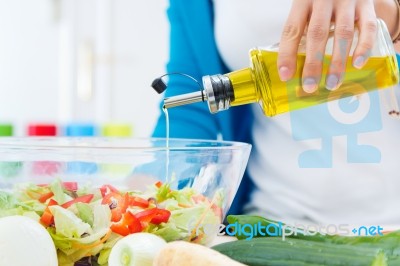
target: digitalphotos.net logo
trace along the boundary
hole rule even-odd
[[[224,235],[245,237],[246,241],[256,237],[262,237],[266,236],[275,237],[281,237],[283,241],[288,237],[301,235],[308,236],[312,236],[317,234],[324,235],[360,236],[372,236],[383,235],[383,229],[380,225],[362,226],[355,227],[348,224],[309,225],[300,224],[290,225],[284,224],[280,222],[264,225],[260,222],[253,224],[244,224],[234,223],[226,225],[222,224],[196,224],[195,220],[191,220],[188,225],[188,231],[198,235],[202,234],[223,236]]]

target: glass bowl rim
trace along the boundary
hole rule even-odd
[[[145,146],[144,143],[165,142],[166,144],[167,138],[123,137],[103,137],[99,136],[79,137],[68,137],[64,136],[48,137],[36,137],[29,136],[25,137],[0,137],[0,149],[21,149],[25,150],[46,149],[57,149],[62,150],[79,149],[102,150],[121,150],[125,151],[129,150],[134,151],[163,151],[167,150],[167,146]],[[169,144],[168,150],[180,151],[205,150],[238,150],[252,148],[251,144],[244,142],[234,141],[199,139],[181,138],[168,138]],[[142,146],[136,146],[130,145],[124,146],[120,146],[122,144],[130,144],[142,144]],[[201,146],[184,146],[184,144],[201,144]],[[114,145],[119,143],[119,147]],[[178,146],[175,144],[181,144]]]

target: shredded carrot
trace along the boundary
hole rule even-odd
[[[207,212],[211,209],[214,204],[215,200],[216,202],[216,197],[215,195],[211,201],[211,202],[205,197],[202,195],[201,195],[204,201],[207,199],[208,203],[209,203],[209,207],[207,208],[205,212],[203,212],[201,216],[197,222],[194,228],[191,232],[191,235],[189,237],[189,242],[192,239],[194,239],[196,235],[197,229],[200,225],[206,216]],[[199,237],[201,236],[196,236]]]
[[[104,237],[97,241],[91,244],[85,245],[83,245],[78,243],[74,243],[73,246],[74,248],[85,249],[90,249],[95,247],[105,242],[111,235],[112,231],[110,230],[109,230]]]

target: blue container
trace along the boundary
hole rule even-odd
[[[92,124],[88,123],[70,123],[72,124],[68,124],[65,128],[65,134],[66,136],[75,137],[86,137],[93,136],[97,135],[96,128],[96,126]]]

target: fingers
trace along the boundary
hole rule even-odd
[[[292,7],[287,20],[284,27],[281,37],[277,62],[280,79],[284,81],[291,79],[296,71],[296,66],[298,46],[300,42],[302,36],[304,32],[310,11],[310,0],[300,0],[296,1],[293,1]]]
[[[329,3],[332,1],[320,0],[315,0],[312,9],[312,13],[308,27],[307,32],[306,58],[305,60],[302,77],[303,90],[308,93],[312,93],[317,90],[319,82],[320,82],[322,69],[326,43],[328,38],[331,21],[332,11],[333,7]]]
[[[359,1],[359,4],[356,9],[356,16],[359,17],[357,24],[359,29],[359,36],[356,48],[353,54],[353,59],[352,63],[354,67],[360,69],[364,66],[368,59],[370,55],[375,42],[377,31],[377,23],[376,16],[374,8],[372,1]]]
[[[311,93],[318,89],[318,85],[321,79],[323,67],[326,43],[329,35],[330,24],[334,22],[335,28],[331,61],[325,79],[325,87],[330,90],[336,89],[341,85],[346,69],[346,65],[353,41],[355,23],[356,21],[359,31],[358,42],[353,54],[352,63],[355,68],[362,68],[368,60],[375,42],[377,30],[376,14],[374,8],[374,0],[293,0],[293,4],[284,28],[281,38],[278,57],[278,65],[279,75],[282,81],[287,81],[293,77],[296,70],[296,64],[298,47],[306,26],[307,32],[306,57],[302,75],[303,91]]]
[[[325,87],[329,90],[334,90],[338,88],[341,83],[345,73],[347,60],[353,40],[354,34],[355,6],[355,1],[351,0],[344,0],[336,2],[338,3],[334,8],[335,20],[334,43],[332,55],[330,64],[326,78]]]

